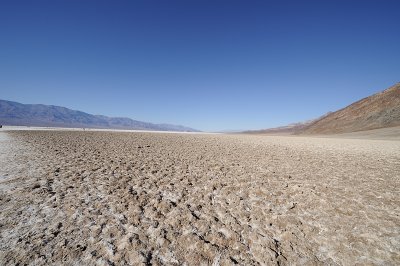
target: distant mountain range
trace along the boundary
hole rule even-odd
[[[64,107],[39,104],[23,104],[15,102],[3,100],[0,100],[0,124],[14,126],[28,126],[51,127],[85,128],[118,129],[145,130],[165,131],[198,132],[198,130],[178,125],[164,124],[156,124],[134,120],[129,118],[117,117],[109,117],[101,115],[94,115],[79,111],[69,109]]]
[[[331,112],[314,120],[298,123],[276,128],[251,131],[247,131],[244,133],[267,134],[333,134],[346,133],[391,127],[400,126],[400,82],[381,92],[365,98],[335,112]]]

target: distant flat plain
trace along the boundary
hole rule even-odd
[[[358,133],[333,137],[239,135],[241,134],[157,134],[150,132],[127,132],[68,130],[0,130],[0,265],[25,264],[46,265],[50,264],[121,265],[198,265],[202,264],[227,265],[282,265],[305,264],[318,265],[335,264],[342,265],[367,264],[400,265],[400,142],[391,128],[391,132],[379,135]]]

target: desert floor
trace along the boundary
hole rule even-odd
[[[400,265],[400,141],[358,139],[201,134],[182,134],[63,131],[32,131],[0,131],[0,265],[48,264],[83,265],[233,265],[299,265],[353,265],[357,264]]]

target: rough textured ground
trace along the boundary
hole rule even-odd
[[[0,265],[24,264],[109,265],[210,265],[254,265],[325,264],[354,265],[359,264],[400,265],[400,141],[391,141],[223,135],[45,131],[0,132]]]
[[[378,129],[363,131],[354,132],[346,133],[331,135],[312,135],[315,136],[321,137],[336,138],[359,139],[366,139],[387,140],[395,140],[400,141],[400,126],[395,127],[383,128]]]

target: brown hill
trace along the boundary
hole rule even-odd
[[[346,133],[376,129],[400,126],[400,83],[397,84],[381,92],[365,98],[335,112],[330,112],[316,119],[274,128],[242,132],[253,134],[267,134],[272,135],[277,134],[282,135],[305,134],[337,134]]]
[[[390,127],[400,126],[400,83],[397,84],[381,92],[368,97],[354,103],[346,107],[319,119],[308,125],[297,133],[304,134],[331,134],[344,133]]]

